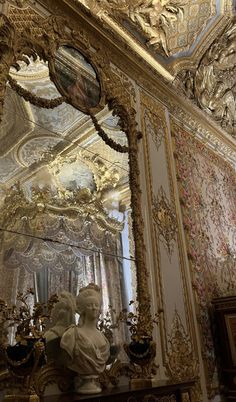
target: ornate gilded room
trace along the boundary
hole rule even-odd
[[[0,400],[6,402],[109,402],[219,402],[236,401],[236,1],[230,0],[0,0]]]

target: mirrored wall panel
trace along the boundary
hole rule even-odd
[[[35,292],[31,302],[46,303],[53,294],[60,295],[64,290],[76,297],[80,289],[92,282],[100,286],[102,295],[102,317],[106,316],[112,305],[112,321],[123,308],[129,309],[129,301],[136,299],[136,267],[134,257],[130,196],[128,153],[119,153],[105,144],[96,131],[90,117],[67,103],[63,103],[51,110],[37,107],[27,102],[8,86],[6,96],[3,118],[0,129],[0,288],[1,298],[10,303],[15,303],[18,292],[25,293],[30,287]],[[38,96],[51,99],[61,96],[54,84],[50,79],[47,65],[41,61],[30,61],[29,66],[23,65],[19,73],[12,69],[11,74],[20,85]],[[108,136],[121,145],[127,145],[127,136],[120,128],[119,118],[105,107],[95,115],[97,120]],[[99,83],[95,83],[96,74],[90,68],[89,73],[94,80],[92,92],[85,92],[92,107],[99,101]],[[122,334],[116,335],[122,343],[127,336],[127,328],[120,328]],[[86,61],[79,58],[79,63],[86,65]],[[70,55],[73,61],[76,56],[72,51]],[[64,49],[60,52],[63,61]]]

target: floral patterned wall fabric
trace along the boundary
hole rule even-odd
[[[191,135],[173,123],[172,128],[172,134],[175,144],[175,156],[180,198],[183,215],[183,221],[187,242],[188,256],[191,268],[192,284],[194,290],[202,343],[203,354],[208,382],[210,386],[209,393],[212,393],[214,386],[215,360],[209,313],[210,302],[213,298],[231,293],[236,290],[236,175],[233,168]]]

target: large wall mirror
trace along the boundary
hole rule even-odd
[[[102,289],[103,313],[108,311],[110,304],[118,312],[128,305],[129,301],[136,298],[136,279],[131,219],[128,153],[118,153],[103,142],[96,132],[89,116],[65,102],[52,110],[43,109],[26,102],[8,86],[1,129],[10,140],[15,133],[16,138],[9,142],[1,158],[1,207],[0,211],[1,227],[1,244],[2,276],[9,279],[2,282],[8,300],[14,300],[18,291],[24,292],[29,288],[34,288],[36,301],[46,302],[51,295],[66,290],[77,296],[80,288],[91,282],[97,283]],[[18,73],[12,69],[11,74],[22,86],[41,97],[57,97],[59,93],[49,77],[47,66],[43,62],[31,60],[29,66],[22,67]],[[122,145],[127,144],[126,134],[120,129],[117,118],[105,107],[97,114],[97,118],[107,134]],[[95,98],[91,95],[91,104]],[[89,105],[90,95],[87,95]]]
[[[78,36],[67,34],[67,38],[53,36],[50,30],[54,25],[54,20],[49,27],[49,37],[41,36],[33,38],[21,36],[20,47],[15,49],[8,63],[11,67],[7,76],[4,105],[0,133],[0,276],[0,297],[10,303],[15,303],[18,293],[24,294],[29,289],[33,289],[31,304],[46,303],[53,294],[60,295],[64,290],[77,297],[79,290],[93,282],[101,288],[101,317],[109,317],[110,323],[114,323],[118,314],[125,309],[136,312],[135,330],[141,338],[142,354],[150,356],[145,361],[150,370],[139,371],[139,375],[148,377],[152,366],[148,362],[156,353],[148,353],[152,330],[142,227],[141,202],[137,153],[138,135],[136,130],[135,115],[123,88],[119,88],[119,83],[113,83],[107,61],[96,63],[93,49],[79,43]],[[127,360],[122,345],[131,341],[128,326],[120,326],[114,330],[112,342],[117,346],[115,359]],[[14,342],[14,332],[10,342]]]

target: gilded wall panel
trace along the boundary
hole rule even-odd
[[[192,281],[192,286],[194,290],[196,306],[201,337],[202,351],[205,366],[209,395],[213,394],[217,385],[215,380],[216,366],[209,313],[209,309],[212,298],[228,294],[235,289],[236,281],[236,262],[235,258],[236,252],[235,235],[236,219],[236,186],[235,173],[232,167],[184,129],[173,123],[171,132],[175,142],[175,156],[181,206],[182,206],[183,221],[187,242],[188,257],[191,269]]]
[[[141,112],[143,139],[143,144],[146,164],[145,166],[148,185],[149,201],[149,210],[151,214],[151,228],[156,265],[155,268],[155,277],[160,296],[159,305],[164,311],[161,322],[161,330],[163,354],[164,365],[168,365],[168,359],[173,355],[176,344],[172,344],[172,352],[169,340],[173,325],[173,321],[177,310],[182,325],[189,337],[189,341],[191,345],[191,353],[195,354],[195,346],[192,340],[192,333],[193,325],[190,321],[189,316],[189,304],[183,270],[183,253],[179,230],[179,222],[177,214],[173,184],[173,180],[170,163],[170,155],[168,147],[169,136],[168,131],[168,123],[165,108],[143,92],[141,92]],[[169,369],[168,375],[172,376]]]

